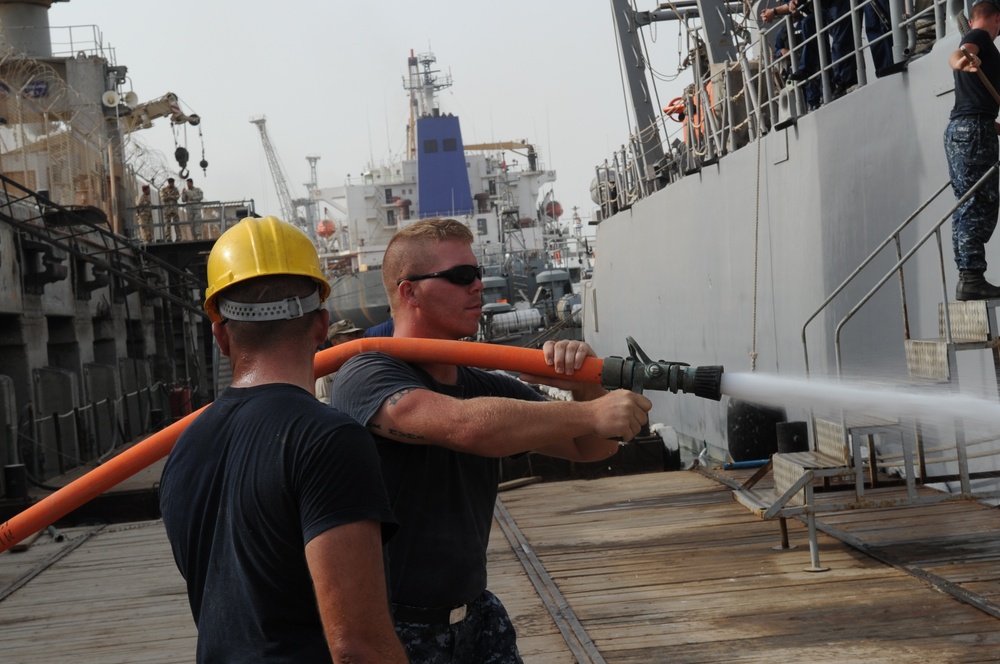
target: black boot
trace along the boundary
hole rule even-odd
[[[995,286],[986,281],[983,271],[960,270],[958,283],[956,291],[956,299],[960,301],[964,301],[994,299],[1000,298],[1000,287]]]

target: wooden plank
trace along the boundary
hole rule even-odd
[[[805,572],[809,557],[804,525],[790,520],[789,535],[797,549],[777,551],[778,523],[761,521],[732,499],[730,489],[695,473],[680,472],[523,486],[503,494],[501,499],[580,624],[608,663],[691,662],[799,662],[803,661],[928,662],[992,661],[1000,645],[1000,622],[933,589],[928,584],[820,534],[821,559],[832,571],[820,574]],[[109,526],[0,602],[0,646],[5,662],[191,662],[196,638],[182,579],[174,567],[161,522]],[[1000,529],[1000,513],[972,502],[920,507],[857,511],[822,516],[834,526],[907,563],[920,566],[986,598],[1000,597],[1000,542],[992,535]],[[526,664],[570,664],[575,660],[499,527],[495,524],[489,547],[489,586],[505,603],[518,631],[520,648]],[[83,536],[86,529],[66,529],[67,541],[58,544],[43,536],[26,553],[0,555],[0,584],[11,582]]]
[[[516,623],[519,650],[524,661],[549,662],[556,664],[576,664],[551,615],[536,592],[513,550],[503,535],[499,526],[494,519],[487,555],[489,563],[489,587],[492,592],[503,599]]]
[[[85,664],[100,662],[192,662],[196,635],[182,579],[174,566],[161,522],[148,522],[143,524],[111,526],[100,535],[89,540],[0,604],[3,628],[0,632],[0,645],[5,661],[20,662],[71,661]],[[71,544],[86,529],[67,529],[65,545]],[[0,572],[6,562],[0,556]]]
[[[776,524],[757,521],[744,509],[719,493],[725,489],[689,472],[528,487],[502,499],[608,662],[791,661],[842,659],[862,661],[966,661],[994,657],[997,638],[980,639],[979,634],[1000,632],[996,620],[936,592],[901,571],[883,565],[826,537],[820,537],[823,561],[834,569],[822,575],[802,571],[809,559],[802,525],[789,522],[791,537],[804,546],[787,552],[770,549],[778,541]],[[912,525],[898,530],[912,532]]]

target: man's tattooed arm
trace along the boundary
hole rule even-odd
[[[389,427],[385,435],[414,440],[424,440],[422,435],[400,431]],[[405,388],[394,394],[387,399],[387,403],[391,406],[397,404],[401,398],[417,388],[409,387],[411,388]],[[368,426],[371,429],[381,434],[382,428],[377,422],[370,422]]]

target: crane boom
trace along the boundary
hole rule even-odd
[[[266,116],[261,116],[256,118],[251,118],[250,122],[256,125],[260,131],[262,143],[278,196],[281,214],[285,220],[298,226],[309,232],[304,227],[304,222],[299,218],[287,184],[287,179],[279,162],[277,154],[272,145],[266,129]]]
[[[173,93],[168,92],[162,97],[135,106],[128,114],[123,116],[123,131],[129,133],[141,129],[152,127],[152,120],[163,117],[170,117],[172,124],[188,123],[197,126],[200,122],[200,117],[196,114],[186,115],[180,109],[177,96]]]
[[[463,146],[464,150],[469,151],[476,151],[501,150],[506,149],[515,150],[519,149],[524,150],[534,148],[526,141],[510,141],[475,144],[468,144]]]
[[[515,150],[526,150],[529,164],[529,170],[535,171],[538,165],[536,152],[534,146],[525,140],[519,141],[509,141],[463,145],[463,150],[468,151]]]

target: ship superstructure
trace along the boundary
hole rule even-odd
[[[463,141],[459,117],[441,111],[438,93],[452,84],[451,76],[436,70],[436,58],[432,53],[410,54],[403,86],[408,93],[410,109],[405,157],[380,165],[372,165],[341,187],[315,189],[313,196],[337,211],[339,219],[330,221],[324,242],[324,254],[333,287],[330,304],[336,316],[367,325],[379,323],[389,315],[380,270],[384,249],[397,230],[421,218],[444,216],[462,220],[474,234],[474,250],[489,277],[501,280],[490,303],[509,304],[512,313],[518,300],[536,308],[540,298],[548,298],[554,315],[556,302],[564,295],[571,294],[573,277],[578,277],[587,260],[577,253],[578,244],[565,246],[558,221],[563,210],[545,187],[557,179],[554,171],[545,169],[534,146],[525,140],[467,144]],[[575,261],[573,273],[555,262]],[[538,284],[552,285],[556,287],[540,294]],[[537,329],[541,324],[541,314],[527,327]],[[501,321],[507,311],[494,311]]]

